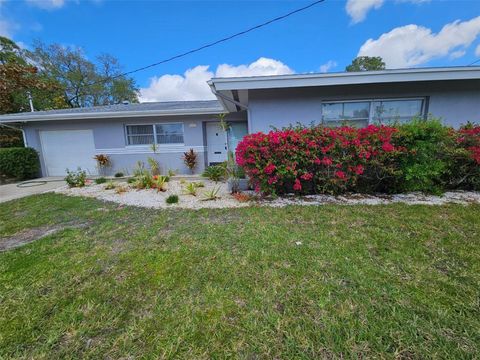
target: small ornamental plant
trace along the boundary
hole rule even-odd
[[[174,194],[170,195],[165,199],[167,200],[165,200],[167,204],[175,204],[179,202],[179,198],[178,195]]]
[[[84,187],[86,184],[86,171],[82,170],[78,167],[77,171],[71,171],[67,169],[66,170],[67,174],[64,180],[68,185],[68,186],[72,188],[75,187]]]
[[[168,181],[167,177],[162,175],[156,175],[152,177],[152,183],[151,187],[158,190],[156,191],[158,192],[165,192],[167,189],[167,185],[166,185]]]
[[[197,164],[197,155],[192,148],[189,151],[185,152],[183,156],[183,160],[185,164],[190,170],[192,175]]]
[[[100,177],[98,178],[97,178],[94,180],[95,184],[102,184],[108,181],[107,180],[105,177]]]

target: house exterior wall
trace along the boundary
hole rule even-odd
[[[469,121],[480,123],[480,80],[470,81],[450,81],[430,83],[426,82],[364,85],[338,86],[311,88],[298,88],[267,90],[249,90],[249,132],[252,133],[260,131],[267,132],[271,130],[271,126],[278,128],[294,125],[298,122],[304,125],[317,124],[322,123],[322,102],[329,101],[398,98],[408,98],[423,97],[428,99],[428,113],[435,117],[440,117],[445,124],[456,127]]]
[[[204,122],[219,121],[214,115],[193,115],[191,116],[169,116],[101,119],[85,120],[66,120],[38,122],[30,122],[23,126],[28,146],[37,150],[40,155],[42,174],[46,175],[45,165],[40,138],[40,131],[59,130],[92,130],[93,134],[96,154],[104,154],[109,155],[112,165],[108,170],[108,176],[120,171],[127,174],[131,174],[137,162],[142,161],[147,165],[147,157],[154,157],[160,164],[162,172],[166,172],[170,169],[180,174],[186,174],[191,172],[183,162],[182,157],[183,153],[192,148],[198,154],[198,164],[194,172],[199,173],[203,172],[207,160],[205,134],[204,136]],[[158,124],[160,123],[183,123],[184,129],[184,144],[158,145],[158,150],[154,153],[149,145],[143,146],[128,146],[126,142],[125,125],[136,124]],[[227,118],[228,121],[246,121],[245,113],[230,114]]]

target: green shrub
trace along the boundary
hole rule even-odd
[[[106,182],[108,180],[104,177],[101,177],[96,179],[93,181],[97,184],[102,184]]]
[[[124,177],[124,173],[122,172],[118,172],[114,174],[114,177],[118,178],[123,177]]]
[[[67,171],[66,169],[67,175],[64,180],[66,181],[69,187],[84,187],[86,182],[86,171],[82,170],[78,167],[77,171],[71,171],[67,169]]]
[[[127,182],[128,184],[132,184],[136,182],[136,181],[135,177],[132,177],[128,178]]]
[[[419,191],[427,193],[440,193],[445,189],[444,179],[449,170],[450,163],[451,159],[448,155],[456,145],[454,139],[451,135],[452,131],[449,127],[443,126],[439,120],[433,119],[428,121],[420,120],[413,120],[412,122],[398,126],[398,132],[394,134],[393,141],[396,146],[405,147],[407,151],[400,153],[398,160],[399,172],[396,181],[395,187],[398,192],[402,192]]]
[[[38,153],[33,148],[22,148],[4,148],[0,149],[0,176],[16,178],[21,180],[34,178],[39,175],[40,166]]]
[[[166,199],[166,203],[169,204],[173,204],[178,203],[179,199],[178,195],[173,194],[173,195],[168,196]]]
[[[104,187],[105,190],[112,190],[116,188],[116,184],[111,180],[107,182]]]
[[[206,168],[203,173],[202,176],[207,178],[213,181],[217,182],[225,178],[226,173],[226,169],[224,165],[213,165]]]

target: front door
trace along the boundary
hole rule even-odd
[[[221,127],[219,122],[207,122],[206,125],[206,129],[207,151],[208,161],[209,165],[223,162],[227,160],[227,138],[226,133]]]

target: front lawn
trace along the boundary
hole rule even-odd
[[[50,230],[50,235],[21,247],[0,253],[0,358],[183,358],[187,359],[232,357],[244,359],[335,358],[480,358],[480,205],[412,206],[400,204],[384,206],[337,206],[307,207],[182,210],[154,210],[120,206],[91,199],[45,194],[0,204],[0,245],[18,240],[27,242]]]

